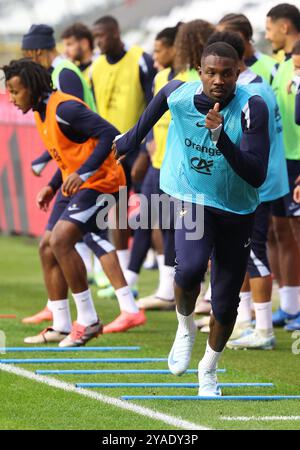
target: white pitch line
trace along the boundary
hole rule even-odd
[[[154,420],[158,420],[175,427],[186,430],[208,430],[212,429],[201,425],[186,421],[178,417],[171,416],[163,413],[131,403],[123,401],[119,399],[98,393],[89,390],[76,388],[75,385],[69,383],[63,382],[51,377],[38,375],[22,368],[7,364],[0,364],[0,370],[32,380],[59,389],[61,389],[67,392],[72,392],[82,396],[90,398],[103,403],[136,413]]]
[[[221,420],[228,421],[238,421],[242,422],[253,421],[296,421],[300,420],[300,416],[251,416],[229,417],[225,416],[220,418]]]

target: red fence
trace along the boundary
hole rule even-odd
[[[43,212],[38,209],[35,203],[35,199],[38,192],[47,182],[51,177],[55,170],[55,165],[51,162],[44,171],[42,177],[35,177],[31,171],[31,161],[40,155],[45,150],[42,143],[35,128],[33,116],[31,112],[24,115],[9,103],[7,95],[0,93],[0,135],[1,139],[0,160],[0,230],[4,232],[13,232],[36,236],[40,236],[43,232],[49,215]]]

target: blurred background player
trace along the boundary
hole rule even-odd
[[[231,339],[227,344],[227,348],[242,349],[246,348],[265,349],[272,349],[275,345],[275,339],[272,322],[272,278],[267,253],[267,245],[268,229],[271,212],[271,202],[285,195],[289,190],[287,172],[283,144],[281,120],[275,96],[269,84],[247,67],[243,59],[245,49],[243,40],[237,32],[218,32],[209,37],[208,44],[220,41],[230,44],[237,51],[240,61],[240,73],[237,84],[245,87],[253,94],[260,95],[265,101],[269,110],[269,122],[270,152],[267,177],[262,186],[258,189],[260,201],[261,202],[256,211],[251,244],[251,249],[246,278],[241,290],[241,297],[236,324]],[[252,328],[251,293],[254,305],[255,317],[255,329]]]
[[[152,85],[156,71],[153,66],[153,60],[151,56],[143,51],[142,47],[134,46],[127,48],[121,38],[119,24],[113,16],[103,16],[95,22],[92,29],[95,45],[100,49],[101,54],[92,65],[92,82],[98,113],[123,133],[127,131],[137,120],[152,97]],[[130,257],[130,251],[128,247],[128,241],[130,234],[129,228],[120,229],[117,222],[117,229],[113,231],[113,240],[116,247],[121,266],[123,271],[127,269]],[[137,151],[125,160],[123,164],[126,175],[128,194],[131,188],[131,171],[138,152]],[[102,295],[107,296],[110,291],[106,291]]]
[[[84,23],[77,22],[63,30],[61,37],[62,42],[64,50],[64,53],[68,59],[75,63],[80,70],[89,86],[91,86],[91,71],[90,69],[93,62],[97,56],[94,53],[94,41],[92,33],[90,29]]]
[[[238,32],[243,40],[245,48],[244,61],[246,65],[255,73],[263,78],[267,83],[271,84],[272,75],[276,61],[271,57],[255,49],[253,45],[253,28],[248,18],[243,14],[230,13],[225,15],[217,24],[217,31],[229,31]]]
[[[199,80],[199,76],[198,69],[201,64],[201,57],[203,49],[210,35],[215,31],[215,27],[210,23],[201,19],[197,19],[183,24],[178,31],[175,42],[175,49],[176,51],[173,65],[175,74],[183,81],[192,81]]]
[[[280,307],[273,315],[273,322],[275,326],[285,326],[286,322],[297,318],[299,312],[300,272],[300,221],[299,217],[300,211],[300,206],[293,201],[293,192],[295,185],[295,181],[300,172],[300,128],[295,122],[295,93],[287,93],[287,84],[293,77],[294,68],[291,53],[294,45],[300,37],[300,12],[296,6],[289,4],[279,4],[271,9],[267,14],[266,21],[266,37],[271,43],[273,50],[283,50],[285,54],[285,60],[276,66],[277,70],[274,74],[272,86],[276,96],[282,120],[284,146],[289,178],[290,193],[283,198],[275,202],[272,207],[273,223],[278,249],[277,262],[273,269],[275,276],[279,283]]]

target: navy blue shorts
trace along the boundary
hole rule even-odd
[[[216,208],[204,207],[204,233],[202,238],[197,240],[187,240],[187,233],[193,231],[183,225],[181,230],[176,223],[175,236],[176,264],[175,269],[175,281],[178,286],[186,290],[191,290],[198,286],[203,278],[206,271],[209,259],[211,258],[212,309],[215,317],[222,324],[232,323],[236,318],[240,291],[246,273],[250,250],[251,238],[254,221],[254,214],[241,215],[225,212]],[[178,213],[177,222],[182,221],[182,217],[195,216],[196,204],[185,204],[185,209]]]
[[[287,166],[290,192],[284,196],[279,199],[272,202],[272,215],[276,217],[289,217],[291,218],[300,216],[300,204],[294,202],[293,197],[293,193],[295,186],[296,188],[295,182],[296,178],[300,175],[300,160],[287,160]]]
[[[107,253],[114,250],[114,246],[108,241],[108,230],[105,224],[109,207],[108,200],[108,195],[91,189],[81,189],[74,195],[70,197],[65,196],[59,191],[56,198],[54,206],[47,225],[46,230],[52,231],[56,223],[60,220],[65,220],[73,223],[78,226],[82,233],[84,241],[99,258]],[[118,194],[113,194],[113,196],[116,200]],[[103,215],[100,218],[99,214],[102,210]]]
[[[250,256],[247,270],[249,274],[250,278],[257,278],[271,275],[269,263],[267,255],[267,238],[268,234],[269,222],[271,211],[271,202],[262,202],[258,207],[255,213],[254,226],[252,235]]]

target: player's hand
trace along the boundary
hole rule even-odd
[[[123,159],[124,159],[126,155],[124,155],[120,156],[117,149],[116,143],[115,139],[112,144],[112,150],[114,154],[114,158],[117,160],[117,164],[120,164]]]
[[[43,211],[47,212],[49,208],[50,203],[52,200],[55,194],[51,186],[44,186],[38,194],[36,198],[36,201],[37,207]]]
[[[300,187],[298,184],[294,190],[293,194],[293,198],[294,202],[299,203],[300,203]]]
[[[223,117],[221,113],[220,115],[219,108],[220,110],[220,105],[219,103],[215,103],[214,108],[209,110],[206,116],[205,123],[206,128],[210,129],[214,129],[216,128],[223,123]]]
[[[76,172],[75,172],[71,174],[70,174],[65,181],[62,186],[62,190],[65,195],[70,196],[76,194],[81,186],[84,182]]]

